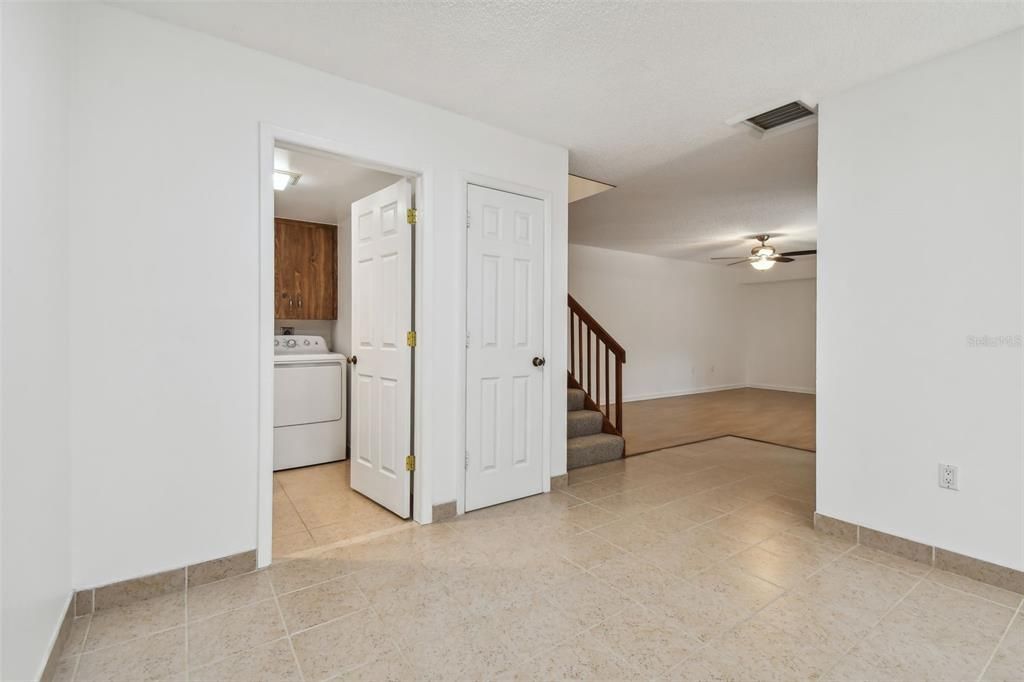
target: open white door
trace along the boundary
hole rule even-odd
[[[410,515],[410,473],[406,467],[406,456],[410,453],[411,395],[411,349],[407,342],[407,332],[412,330],[412,230],[406,219],[411,197],[410,182],[406,179],[351,204],[351,298],[352,302],[351,377],[351,487],[405,519]]]
[[[472,510],[543,492],[543,438],[544,316],[545,238],[544,205],[541,200],[470,184],[468,191],[469,223],[467,257],[467,418],[466,511]]]

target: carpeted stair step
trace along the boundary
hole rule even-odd
[[[567,408],[569,412],[580,410],[583,410],[585,405],[585,392],[580,389],[568,388],[568,403]]]
[[[576,437],[567,439],[567,469],[572,469],[606,462],[621,458],[624,450],[624,439],[616,434],[597,433],[590,435]]]
[[[568,413],[567,428],[567,438],[573,438],[601,433],[603,428],[603,416],[601,412],[580,409]]]

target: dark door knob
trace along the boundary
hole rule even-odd
[[[545,365],[546,361],[544,358],[540,357],[534,357],[532,361],[532,362],[535,367],[540,367]]]
[[[352,355],[349,359],[348,362],[353,365],[357,364],[358,358],[357,360],[357,356]]]

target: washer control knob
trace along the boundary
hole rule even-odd
[[[289,339],[286,343],[286,344],[288,348],[293,348],[297,345],[295,340],[293,339]]]

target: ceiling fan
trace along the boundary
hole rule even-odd
[[[729,266],[748,262],[755,270],[769,270],[778,262],[785,263],[794,261],[796,256],[810,255],[818,253],[816,249],[778,253],[774,247],[765,244],[771,237],[767,234],[760,234],[753,237],[760,244],[752,248],[750,256],[728,257],[714,257],[710,260],[732,260]]]

